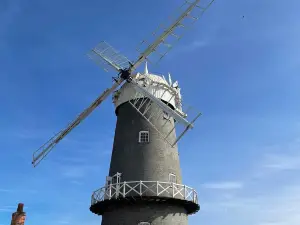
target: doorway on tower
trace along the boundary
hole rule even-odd
[[[119,196],[120,190],[121,176],[122,174],[118,172],[116,174],[112,176],[107,176],[106,178],[106,182],[105,195],[109,200],[112,197],[118,198]]]
[[[114,175],[112,176],[107,176],[106,179],[106,186],[117,184],[121,182],[121,176],[122,174],[118,172]]]

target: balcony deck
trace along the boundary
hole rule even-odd
[[[147,201],[148,203],[155,202],[174,204],[183,206],[186,210],[187,214],[191,214],[195,213],[199,211],[200,207],[198,203],[197,192],[192,188],[185,185],[167,182],[153,181],[132,181],[130,182],[124,182],[112,184],[101,188],[95,191],[92,196],[90,209],[94,214],[102,215],[105,211],[114,207],[118,207],[124,204],[126,205],[128,204],[141,203]]]

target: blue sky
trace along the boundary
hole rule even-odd
[[[184,101],[202,111],[203,115],[197,122],[195,129],[183,138],[179,145],[184,184],[197,188],[202,210],[189,218],[189,225],[205,224],[210,225],[298,225],[300,221],[300,115],[299,92],[300,52],[300,28],[299,1],[259,0],[246,1],[230,0],[226,1],[216,0],[214,4],[158,66],[149,65],[150,72],[165,74],[170,71],[173,77],[179,80]],[[97,97],[103,89],[110,86],[112,73],[105,73],[84,55],[101,40],[105,40],[133,60],[137,56],[136,47],[140,41],[149,35],[181,1],[154,0],[150,1],[87,1],[71,0],[59,1],[33,0],[29,1],[11,0],[0,0],[0,96],[2,100],[0,115],[0,224],[9,224],[11,216],[19,201],[25,203],[27,215],[27,224],[38,225],[42,219],[44,225],[57,224],[100,224],[101,219],[88,210],[92,192],[104,184],[108,169],[116,119],[111,101],[107,101],[74,131],[34,170],[31,166],[32,152],[70,121]]]

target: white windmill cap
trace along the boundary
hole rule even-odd
[[[175,88],[178,87],[178,82],[174,83],[175,87],[173,86],[170,73],[168,74],[169,82],[165,79],[163,75],[158,75],[149,73],[147,62],[145,62],[145,67],[143,73],[138,73],[136,77],[137,81],[142,85],[146,85],[149,92],[153,94],[157,98],[163,100],[171,105],[175,108],[177,108],[176,100],[181,97],[179,96],[171,98],[175,92]],[[129,83],[125,83],[119,90],[117,94],[115,94],[114,103],[116,108],[122,104],[127,102],[133,99],[144,97],[140,94],[136,95],[136,89]],[[147,85],[150,84],[150,87]]]

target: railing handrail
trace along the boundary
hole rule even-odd
[[[125,181],[123,182],[110,184],[103,187],[93,192],[92,199],[92,205],[99,202],[109,199],[117,198],[120,196],[124,197],[131,196],[142,196],[148,191],[154,194],[150,195],[149,194],[146,196],[161,196],[179,199],[183,199],[189,201],[191,201],[198,204],[197,192],[192,188],[186,185],[169,182],[157,181]],[[172,188],[172,191],[169,189]]]
[[[172,183],[178,186],[185,186],[186,188],[193,189],[193,188],[186,185],[176,183],[172,182],[155,181],[154,181],[124,181],[124,182],[109,184],[113,186],[116,185],[120,184],[119,185],[126,183],[127,184],[142,182],[143,183],[154,183],[159,182],[161,184],[171,184],[169,183],[173,184]],[[105,186],[98,189],[95,191],[93,192],[95,192],[105,187]]]

